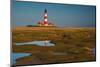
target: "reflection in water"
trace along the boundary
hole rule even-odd
[[[31,53],[12,53],[11,62],[13,64],[17,63],[16,62],[16,59],[20,58],[31,55]]]
[[[20,43],[16,43],[16,45],[31,45],[44,46],[55,46],[55,44],[51,43],[50,40],[47,40],[43,41],[36,41],[28,42]]]

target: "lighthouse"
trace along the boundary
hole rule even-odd
[[[44,26],[48,26],[48,18],[47,9],[45,9],[44,14]]]
[[[48,16],[47,9],[44,10],[43,21],[39,21],[38,24],[38,26],[42,26],[45,27],[50,26],[48,27],[53,26],[54,26],[54,24],[48,21]]]

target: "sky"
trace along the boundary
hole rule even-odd
[[[82,5],[66,4],[59,4],[49,3],[33,2],[17,1],[13,1],[11,7],[11,22],[13,26],[21,26],[32,25],[36,25],[39,21],[43,21],[44,11],[46,8],[48,12],[48,18],[49,22],[51,22],[57,26],[62,27],[95,27],[96,23],[96,6],[90,5],[92,6],[88,5]]]

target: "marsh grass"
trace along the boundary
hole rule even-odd
[[[27,57],[22,57],[24,58],[17,59],[17,63],[16,63],[17,65],[34,64],[42,64],[49,63],[70,62],[88,61],[95,61],[95,57],[92,53],[91,51],[94,47],[95,49],[96,43],[96,35],[95,28],[66,28],[62,29],[56,28],[51,28],[45,29],[44,27],[44,29],[40,27],[39,29],[34,30],[34,28],[28,28],[30,29],[26,28],[22,29],[18,28],[17,30],[17,28],[12,30],[12,33],[13,37],[12,35],[13,44],[12,48],[13,52],[19,52],[32,53],[32,55]],[[34,41],[38,41],[40,40],[51,40],[51,43],[55,44],[55,46],[47,47],[49,46],[42,46],[44,47],[40,46],[28,45],[22,45],[24,46],[20,45],[20,46],[14,44],[17,42],[27,42]],[[55,52],[61,53],[65,53],[65,55],[55,55],[52,53],[57,53]]]

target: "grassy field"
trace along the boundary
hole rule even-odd
[[[18,28],[13,28],[12,31],[12,51],[15,53],[20,53],[18,52],[27,53],[31,53],[31,55],[26,57],[20,58],[15,61],[17,61],[16,65],[39,64],[57,63],[72,62],[90,61],[94,61],[96,60],[95,57],[92,52],[92,49],[95,48],[96,42],[96,32],[95,28],[58,28],[52,27],[54,28],[50,27],[16,27]],[[34,41],[38,41],[41,40],[52,40],[50,41],[56,45],[51,47],[45,46],[38,46],[30,45],[26,45],[20,46],[14,44],[17,42],[27,42]]]

